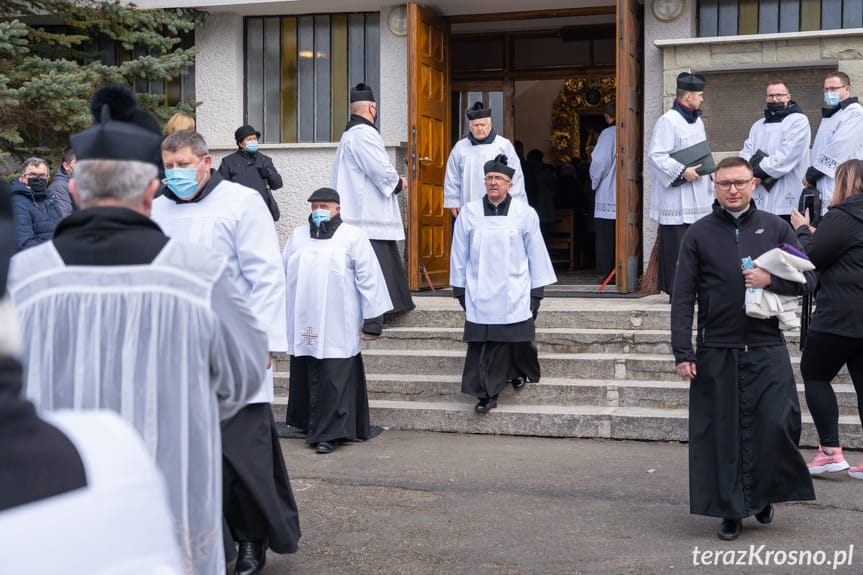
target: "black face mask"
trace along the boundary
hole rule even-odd
[[[773,113],[779,112],[785,109],[787,103],[783,102],[766,102],[766,108],[768,112]]]
[[[29,177],[27,183],[28,187],[33,191],[37,193],[42,193],[46,191],[47,185],[47,179],[40,177]]]

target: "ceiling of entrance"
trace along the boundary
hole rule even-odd
[[[513,12],[579,8],[611,5],[615,7],[615,2],[606,0],[593,1],[587,0],[539,0],[527,3],[522,0],[472,0],[468,2],[461,0],[430,0],[422,3],[443,15],[497,14],[508,12]]]

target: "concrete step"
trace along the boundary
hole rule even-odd
[[[510,405],[503,403],[489,414],[475,414],[472,404],[444,402],[406,402],[370,400],[371,418],[375,425],[401,429],[417,429],[450,432],[563,437],[598,437],[605,438],[673,441],[686,441],[688,437],[688,412],[682,409],[670,410],[663,409],[584,406],[544,406]],[[852,448],[863,448],[863,431],[858,418],[851,416],[840,416],[840,433],[845,447]],[[812,447],[818,446],[817,432],[807,413],[803,418],[802,446]]]
[[[539,357],[543,378],[618,380],[683,381],[676,373],[673,356],[669,354],[631,353],[566,353],[540,352]],[[407,350],[369,349],[362,352],[366,373],[421,374],[428,376],[459,375],[463,370],[465,354],[463,350],[433,350],[423,349]],[[803,383],[799,368],[800,356],[792,356],[791,361],[797,383]],[[289,360],[284,357],[276,358],[276,371],[289,372]],[[833,384],[848,384],[851,380],[844,367],[835,380]]]
[[[688,409],[689,382],[684,381],[588,380],[544,377],[539,383],[529,383],[519,392],[508,385],[501,394],[501,402],[523,405],[555,405],[564,406],[587,405],[606,407],[625,407],[659,409]],[[476,400],[461,393],[461,377],[456,375],[427,376],[423,374],[366,374],[369,400],[436,402],[453,402],[473,405]],[[841,415],[857,415],[857,396],[851,384],[838,384],[833,386]],[[276,395],[287,397],[289,381],[287,373],[276,373]],[[800,404],[803,411],[807,411],[803,384],[798,384],[797,389]]]
[[[589,352],[598,353],[628,353],[671,354],[671,335],[669,330],[658,330],[567,328],[537,328],[535,343],[540,352],[575,353]],[[463,327],[392,327],[384,331],[382,337],[364,343],[363,350],[414,350],[419,349],[434,350],[466,350],[466,344],[462,341]],[[799,342],[799,331],[786,334],[790,355],[800,355]]]

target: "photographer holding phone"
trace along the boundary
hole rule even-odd
[[[836,168],[836,183],[829,212],[823,217],[816,231],[809,224],[809,214],[802,214],[796,209],[792,211],[791,221],[801,244],[819,273],[819,289],[816,308],[805,340],[800,368],[804,381],[806,401],[819,435],[819,453],[808,466],[811,475],[848,470],[850,476],[863,480],[863,464],[850,468],[842,453],[838,430],[838,405],[831,383],[843,365],[847,365],[857,396],[859,413],[863,419],[863,160],[851,159]]]

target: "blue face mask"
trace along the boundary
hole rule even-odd
[[[331,217],[330,211],[326,209],[317,209],[312,212],[312,219],[316,227],[320,226],[321,222],[325,222],[330,221]]]
[[[203,164],[203,158],[196,168],[175,168],[166,170],[165,175],[166,184],[171,191],[180,199],[186,200],[192,197],[198,190],[199,184],[196,178],[197,169]]]
[[[258,141],[248,141],[245,145],[245,150],[248,152],[253,153],[257,151],[259,146],[259,145]]]
[[[828,107],[833,107],[837,106],[840,102],[840,94],[837,92],[828,92],[824,94],[824,100]]]

